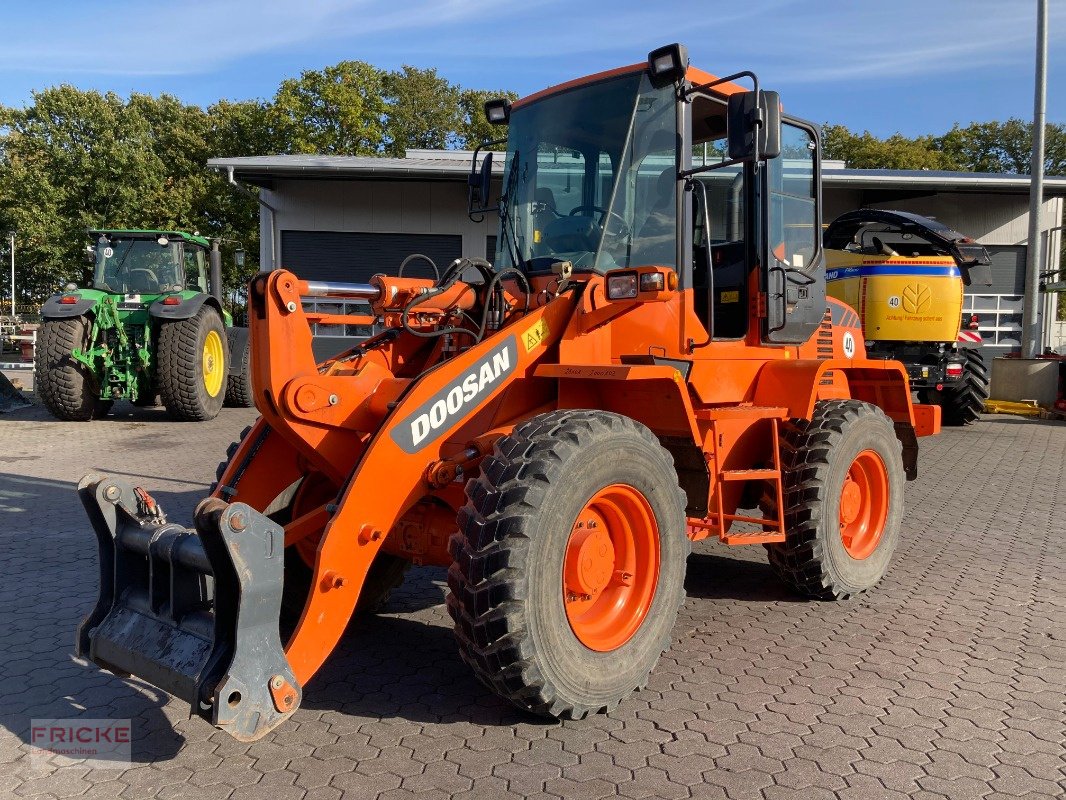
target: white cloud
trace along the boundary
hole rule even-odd
[[[80,2],[77,6],[37,13],[7,29],[5,46],[0,51],[0,69],[122,75],[182,75],[210,73],[240,58],[277,52],[285,48],[338,39],[364,40],[388,32],[420,29],[482,17],[492,6],[491,0],[402,0],[390,3],[379,0],[308,0],[298,3],[275,0],[195,0],[180,4],[119,0],[107,3]]]

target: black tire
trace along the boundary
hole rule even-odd
[[[959,351],[965,357],[963,376],[960,384],[955,388],[945,388],[940,394],[940,404],[942,408],[942,424],[949,426],[963,426],[972,424],[978,421],[990,394],[989,374],[987,365],[980,348],[963,348]]]
[[[229,327],[227,331],[230,359],[230,369],[226,384],[225,405],[229,407],[254,408],[254,399],[251,382],[250,365],[249,329],[241,327]]]
[[[545,716],[580,719],[591,713],[610,711],[635,690],[645,686],[650,672],[670,643],[673,625],[684,598],[684,574],[690,544],[686,534],[685,498],[678,484],[672,457],[649,429],[626,417],[601,411],[563,410],[536,416],[496,442],[493,454],[484,460],[478,477],[466,485],[467,502],[458,515],[459,530],[449,542],[454,561],[450,569],[447,602],[461,656],[485,685],[518,707]],[[657,522],[660,568],[648,611],[628,640],[611,650],[597,651],[585,646],[576,636],[567,619],[561,578],[564,554],[578,514],[599,490],[617,483],[638,489]]]
[[[96,378],[85,365],[75,360],[71,354],[74,349],[88,350],[91,346],[90,338],[92,322],[87,316],[44,320],[38,329],[35,347],[34,390],[48,410],[58,419],[66,421],[86,421],[106,415],[111,403],[99,399]]]
[[[401,586],[411,565],[407,560],[380,550],[371,565],[363,584],[354,613],[362,615],[376,613],[384,609],[393,591]],[[296,622],[304,608],[310,591],[313,572],[293,545],[285,549],[285,571],[282,598],[282,614],[286,622]]]
[[[184,421],[202,421],[214,418],[221,409],[224,399],[229,356],[224,326],[220,315],[212,306],[204,305],[192,318],[164,323],[160,328],[157,352],[158,383],[163,403],[172,418]],[[205,345],[211,335],[218,336],[223,360],[221,381],[213,395],[208,388],[204,365]]]
[[[770,564],[778,575],[800,593],[816,598],[830,600],[843,599],[874,587],[886,572],[897,543],[903,513],[905,476],[902,458],[902,448],[890,419],[877,406],[854,400],[834,400],[817,402],[812,420],[793,420],[783,425],[781,438],[786,542],[767,545]],[[853,558],[842,540],[840,516],[841,493],[849,470],[859,453],[871,449],[881,458],[887,477],[886,514],[883,531],[873,551],[864,558]]]
[[[367,574],[355,611],[358,614],[378,612],[385,606],[392,592],[402,584],[411,565],[409,561],[380,551]],[[310,589],[313,572],[300,555],[294,545],[285,549],[285,570],[282,597],[281,620],[283,628],[291,628],[297,621],[305,605]],[[296,494],[299,481],[282,494],[280,507],[273,511],[268,507],[265,511],[274,522],[284,525],[292,520],[292,502]],[[237,439],[228,446],[225,459],[216,466],[215,482],[209,488],[212,494],[240,445],[253,427],[247,425]]]

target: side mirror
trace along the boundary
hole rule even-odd
[[[235,264],[238,268],[242,268],[245,264],[245,258],[246,254],[244,249],[239,248],[235,250],[234,257]]]
[[[485,155],[479,170],[474,160],[468,180],[468,214],[480,213],[489,209],[489,198],[492,174],[493,152],[489,151]]]
[[[781,150],[781,114],[779,93],[771,91],[733,93],[728,97],[727,124],[728,158],[738,160],[765,160],[779,157]]]

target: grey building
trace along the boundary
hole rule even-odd
[[[471,154],[465,151],[409,150],[406,158],[326,156],[267,156],[213,159],[209,166],[231,172],[236,180],[260,187],[264,206],[261,216],[261,263],[265,269],[281,265],[310,280],[364,281],[377,272],[395,273],[405,256],[421,252],[442,266],[461,256],[493,258],[497,218],[489,214],[480,224],[467,219],[467,183]],[[967,291],[965,311],[979,314],[984,343],[999,355],[1019,349],[1028,224],[1028,176],[998,174],[845,169],[842,162],[824,161],[823,166],[823,216],[826,223],[845,211],[866,206],[910,211],[931,217],[984,243],[994,259],[994,285]],[[1048,265],[1058,264],[1066,178],[1047,178],[1041,223]],[[1051,298],[1043,305],[1044,345],[1066,347],[1066,326],[1055,324]],[[341,350],[349,337],[365,331],[317,330],[316,350],[323,354]],[[411,262],[407,275],[429,276],[424,261]]]

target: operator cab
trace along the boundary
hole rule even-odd
[[[747,72],[719,80],[689,67],[683,47],[675,45],[652,52],[648,66],[638,65],[554,88],[514,103],[491,101],[485,107],[491,122],[509,124],[495,268],[517,268],[531,276],[550,274],[559,262],[570,262],[576,276],[655,266],[677,271],[681,290],[691,290],[693,310],[704,331],[692,331],[691,341],[747,337],[754,291],[765,295],[766,307],[761,340],[781,343],[805,341],[824,318],[825,299],[821,252],[817,128],[795,119],[781,120],[776,93],[758,91],[757,77]],[[491,160],[477,172],[476,152],[471,181],[471,215],[492,210],[487,198]],[[674,62],[666,76],[652,69],[663,53]],[[750,76],[756,89],[746,93],[730,80]]]
[[[182,291],[186,289],[206,291],[205,248],[197,242],[185,239],[181,234],[131,231],[89,231],[93,244],[87,248],[87,255],[93,263],[92,287],[106,292],[118,294],[157,294]]]

